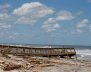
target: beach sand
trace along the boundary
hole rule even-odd
[[[21,57],[10,55],[8,56],[11,58],[8,58],[0,56],[0,72],[91,72],[91,62],[89,61],[78,60],[72,59],[57,58],[55,57],[56,58],[41,57]]]

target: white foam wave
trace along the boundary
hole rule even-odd
[[[83,60],[91,61],[91,49],[78,49],[80,50],[76,50],[77,55],[78,59]]]
[[[84,49],[82,50],[76,50],[76,53],[82,55],[86,55],[91,56],[91,49]]]

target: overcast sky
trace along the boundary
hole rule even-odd
[[[91,45],[91,0],[0,0],[0,43],[13,43],[30,44],[47,44],[70,45]]]

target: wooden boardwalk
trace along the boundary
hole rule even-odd
[[[2,49],[9,48],[10,50],[9,54],[10,52],[10,54],[19,55],[23,55],[36,56],[49,56],[47,57],[52,56],[58,56],[62,57],[66,56],[71,57],[77,54],[76,53],[76,52],[74,48],[49,48],[51,47],[47,48],[49,47],[45,48],[35,48],[31,47],[27,46],[29,47],[25,46],[21,46],[7,45],[0,45],[0,49]]]

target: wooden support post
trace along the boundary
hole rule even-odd
[[[35,55],[33,56],[36,56],[37,52],[35,48]]]
[[[68,54],[68,52],[66,48],[67,58],[70,58]]]
[[[50,54],[50,47],[48,50],[48,58]]]
[[[30,48],[29,50],[29,57],[30,55]]]
[[[25,48],[23,48],[23,53],[25,57]]]
[[[16,52],[15,55],[19,54],[18,53],[18,48],[16,48]]]
[[[75,57],[77,61],[77,57],[75,49],[74,48],[75,56]]]
[[[32,48],[30,48],[30,56],[32,56]]]

